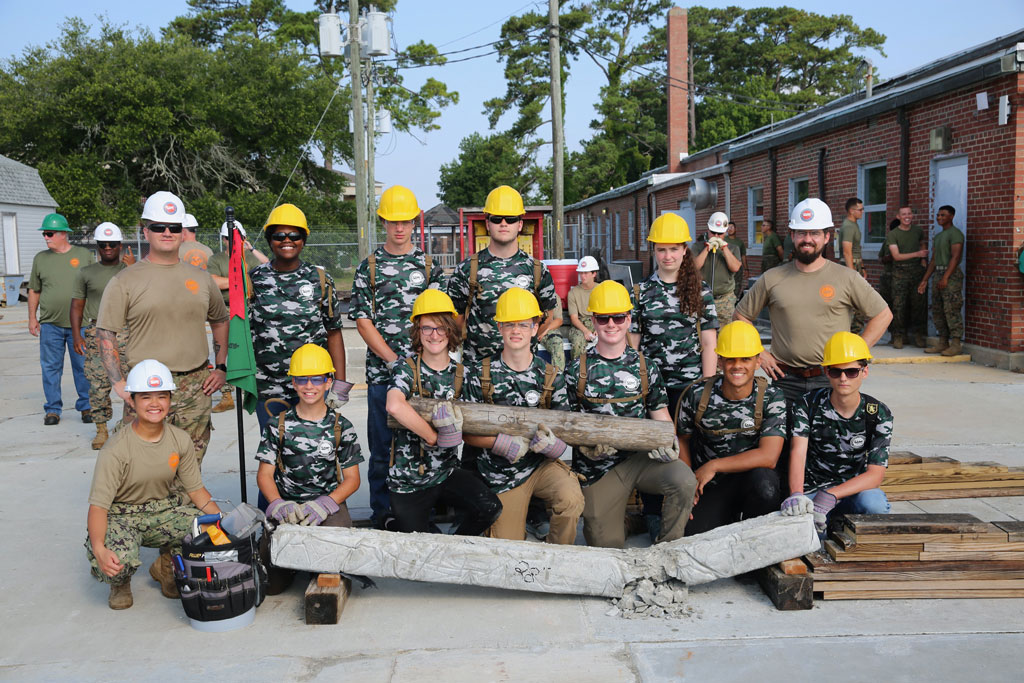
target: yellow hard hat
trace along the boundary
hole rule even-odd
[[[542,315],[537,299],[531,292],[517,287],[510,287],[499,298],[496,305],[496,313],[493,319],[497,322],[511,322],[528,320]]]
[[[590,294],[588,302],[588,312],[600,315],[630,313],[633,307],[629,294],[625,287],[617,281],[611,280],[606,280],[595,287]]]
[[[412,191],[403,186],[395,185],[383,191],[377,211],[378,216],[384,220],[395,222],[412,220],[419,216],[420,210],[416,198]]]
[[[287,203],[274,208],[265,224],[264,229],[274,225],[279,225],[300,228],[308,235],[310,233],[305,215],[299,208],[292,204]]]
[[[410,320],[414,320],[421,315],[441,313],[450,313],[456,317],[458,314],[450,297],[444,292],[437,289],[430,288],[423,291],[415,300]]]
[[[330,374],[336,372],[330,354],[323,348],[310,342],[298,348],[291,356],[288,374],[292,376],[313,376]]]
[[[647,240],[650,242],[666,244],[687,243],[691,241],[691,234],[687,222],[680,216],[674,213],[665,213],[653,221]]]
[[[752,324],[737,320],[722,327],[718,334],[716,350],[717,355],[727,358],[746,358],[756,356],[764,350],[758,331]]]
[[[868,360],[872,358],[866,342],[862,337],[847,331],[841,331],[834,334],[827,342],[824,349],[824,358],[822,364],[826,366],[842,364],[862,360]]]
[[[492,190],[488,195],[485,202],[484,212],[490,215],[509,216],[520,216],[526,214],[521,194],[511,186],[503,185]]]

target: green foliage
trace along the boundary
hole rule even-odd
[[[522,175],[519,171],[525,164],[514,140],[507,134],[495,134],[485,137],[475,132],[460,141],[458,158],[440,167],[438,186],[440,199],[450,207],[482,206],[488,192],[499,185],[509,185],[524,194],[532,184],[532,177]]]

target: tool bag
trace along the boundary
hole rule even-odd
[[[250,526],[246,535],[239,537],[226,531],[230,543],[217,545],[207,540],[207,534],[201,534],[198,543],[190,533],[184,538],[181,555],[172,558],[175,578],[185,613],[191,619],[203,622],[219,621],[241,616],[260,604],[266,595],[267,573],[260,560],[257,550],[261,525]]]

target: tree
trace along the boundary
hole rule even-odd
[[[438,184],[440,197],[445,204],[451,207],[482,206],[488,192],[499,185],[510,185],[525,194],[534,183],[534,178],[519,171],[526,164],[514,140],[509,134],[500,133],[485,137],[478,133],[472,133],[460,142],[458,158],[440,167]]]

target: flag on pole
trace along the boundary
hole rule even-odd
[[[257,400],[256,365],[249,322],[247,316],[247,301],[252,290],[244,258],[244,239],[232,221],[231,236],[231,248],[229,252],[229,332],[226,381],[240,389],[243,395],[243,406],[250,414],[255,411]]]

